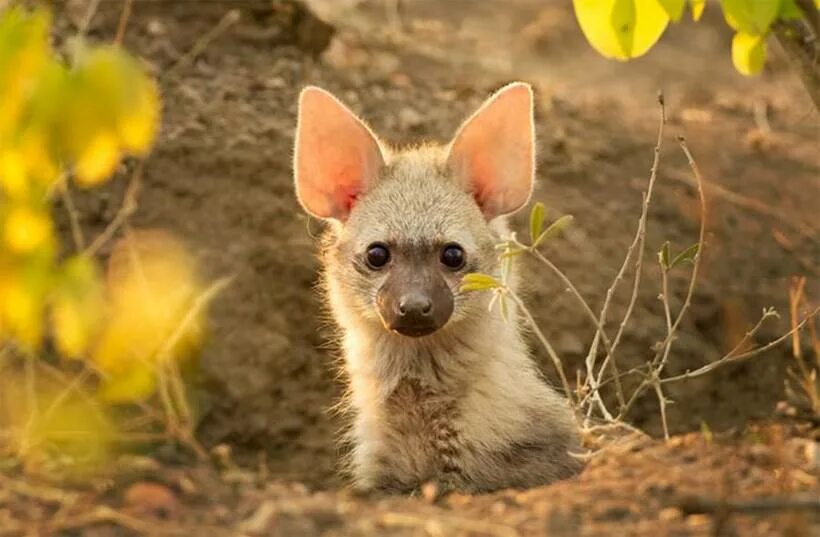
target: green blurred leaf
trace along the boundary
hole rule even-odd
[[[572,222],[574,218],[572,215],[564,215],[552,223],[547,229],[543,231],[533,243],[531,247],[535,248],[543,242],[556,236],[567,228]]]
[[[781,7],[781,0],[721,0],[725,20],[734,30],[748,34],[766,34],[775,19]]]
[[[686,0],[658,0],[658,1],[664,9],[671,20],[675,22],[679,21],[682,15],[685,6]]]
[[[752,76],[760,73],[764,65],[767,51],[766,38],[764,35],[754,35],[741,32],[737,32],[734,37],[732,43],[732,58],[735,68],[741,73],[747,76]]]
[[[669,270],[670,264],[670,242],[666,241],[663,245],[659,253],[659,262],[661,266],[664,270]]]
[[[676,256],[668,265],[670,270],[684,262],[694,263],[695,258],[699,251],[699,244],[696,243],[686,249]]]
[[[496,278],[485,274],[476,273],[465,274],[460,287],[460,291],[463,292],[479,290],[487,290],[499,288],[503,286]]]
[[[545,208],[543,203],[537,202],[533,207],[530,213],[529,225],[530,235],[530,243],[534,244],[538,237],[540,236],[543,229],[543,225],[545,216]]]
[[[658,41],[669,21],[668,14],[657,0],[573,0],[575,14],[583,33],[591,45],[604,57],[625,60],[643,55]]]
[[[781,0],[780,9],[778,13],[778,18],[786,20],[790,20],[799,19],[803,17],[802,11],[797,4],[795,0]],[[820,5],[820,0],[816,0],[818,5]]]

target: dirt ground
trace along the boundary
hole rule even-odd
[[[304,84],[317,84],[338,94],[390,142],[449,138],[462,119],[494,89],[514,78],[532,82],[537,90],[539,180],[535,198],[549,206],[551,215],[574,214],[574,227],[545,250],[597,310],[633,236],[649,171],[658,123],[657,89],[664,88],[669,123],[649,226],[645,285],[621,351],[624,369],[644,363],[665,329],[653,254],[666,239],[679,251],[697,240],[698,205],[689,170],[673,136],[685,135],[710,188],[708,230],[700,284],[668,365],[671,375],[705,364],[733,348],[767,305],[784,314],[757,334],[759,344],[788,331],[787,292],[791,276],[807,275],[809,298],[820,296],[818,115],[773,41],[765,74],[751,81],[735,73],[730,62],[730,37],[716,5],[708,5],[703,22],[676,24],[648,56],[626,64],[601,59],[584,41],[567,1],[406,1],[395,18],[382,2],[314,0],[309,3],[330,27],[282,2],[256,0],[136,1],[123,42],[161,78],[165,114],[160,141],[146,165],[134,226],[172,229],[194,249],[209,277],[235,275],[234,282],[213,305],[210,339],[201,356],[200,436],[207,445],[229,444],[240,467],[171,466],[147,459],[99,484],[63,490],[76,503],[34,501],[58,492],[54,484],[20,484],[13,470],[0,477],[11,491],[0,497],[0,519],[42,521],[31,534],[106,535],[193,532],[206,535],[808,535],[820,522],[817,512],[744,503],[759,497],[803,492],[816,499],[820,474],[817,424],[747,425],[772,421],[791,357],[786,345],[750,361],[671,387],[670,425],[676,434],[697,431],[705,424],[718,435],[682,434],[668,444],[647,438],[614,445],[597,456],[579,479],[541,489],[476,497],[373,499],[350,496],[337,470],[339,418],[329,411],[342,389],[317,292],[316,223],[307,220],[294,198],[290,166],[297,93]],[[593,329],[561,283],[533,266],[525,270],[531,308],[572,372],[581,365]],[[83,195],[77,202],[88,232],[101,231],[119,208],[125,173],[108,192]],[[119,2],[102,2],[89,28],[90,38],[111,40],[120,14]],[[659,412],[653,397],[635,406],[629,421],[653,435],[659,434]],[[79,18],[68,1],[57,13],[58,36],[71,35]],[[119,509],[86,521],[72,511],[95,500]],[[209,39],[229,11],[238,10],[241,19]],[[677,308],[686,287],[685,271],[672,280]],[[129,501],[128,491],[151,482],[159,488]],[[610,318],[619,318],[629,295],[617,294]],[[549,375],[546,355],[535,353]]]

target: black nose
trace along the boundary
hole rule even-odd
[[[432,308],[432,300],[427,296],[420,293],[414,293],[403,296],[400,300],[399,305],[399,313],[402,318],[422,318],[427,317],[431,314]]]

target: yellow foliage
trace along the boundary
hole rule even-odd
[[[156,136],[159,123],[159,95],[156,86],[153,82],[147,81],[138,90],[133,108],[125,113],[118,123],[117,130],[124,149],[137,155],[141,155],[148,152]]]
[[[120,157],[117,137],[113,132],[101,131],[88,141],[77,156],[75,171],[77,182],[82,186],[86,187],[95,186],[104,181],[112,174],[118,163]]]
[[[55,344],[63,356],[71,358],[83,358],[99,332],[106,306],[103,290],[97,273],[97,269],[92,260],[85,256],[78,256],[67,261],[62,269],[61,280],[52,303],[52,321],[54,329]]]
[[[204,320],[200,314],[190,316],[195,299],[202,291],[192,258],[178,242],[164,233],[143,231],[132,235],[118,244],[112,253],[108,275],[108,294],[110,298],[110,317],[93,355],[94,364],[112,379],[102,393],[109,400],[123,401],[143,398],[153,390],[153,378],[157,368],[163,361],[184,359],[200,343]]]
[[[693,21],[699,21],[703,13],[706,4],[706,0],[690,0],[691,13]]]
[[[68,457],[73,468],[79,471],[95,469],[110,458],[116,430],[110,418],[101,405],[97,404],[83,386],[69,386],[37,377],[32,386],[22,373],[4,371],[0,383],[0,427],[11,432],[11,449],[22,457],[29,467],[48,457],[57,455],[64,459]]]
[[[735,34],[732,43],[732,58],[735,68],[741,73],[748,76],[759,74],[763,67],[766,55],[766,36],[748,34],[741,32]]]
[[[18,206],[11,209],[5,219],[3,226],[4,243],[12,253],[26,254],[38,249],[47,247],[52,242],[52,224],[48,215],[44,213],[25,206]]]
[[[36,348],[41,338],[43,326],[42,315],[42,301],[43,295],[41,282],[34,278],[16,274],[8,271],[0,273],[0,331],[0,337],[5,336],[13,337],[21,344],[29,349]]]
[[[20,151],[13,149],[6,149],[0,155],[0,185],[7,196],[18,199],[24,196],[27,191],[26,161]]]
[[[658,0],[573,0],[576,17],[583,33],[592,46],[604,57],[625,60],[642,56],[657,42],[670,20],[669,15]]]

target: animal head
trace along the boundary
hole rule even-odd
[[[423,337],[467,317],[478,307],[478,294],[457,293],[463,275],[470,272],[496,272],[498,264],[495,246],[505,225],[503,217],[525,206],[532,192],[534,173],[533,91],[525,83],[513,83],[496,92],[460,127],[450,143],[397,150],[384,145],[362,121],[331,94],[317,87],[306,87],[300,95],[294,166],[297,197],[307,213],[328,221],[330,231],[325,250],[325,262],[334,310],[344,309],[344,314],[404,336]]]

